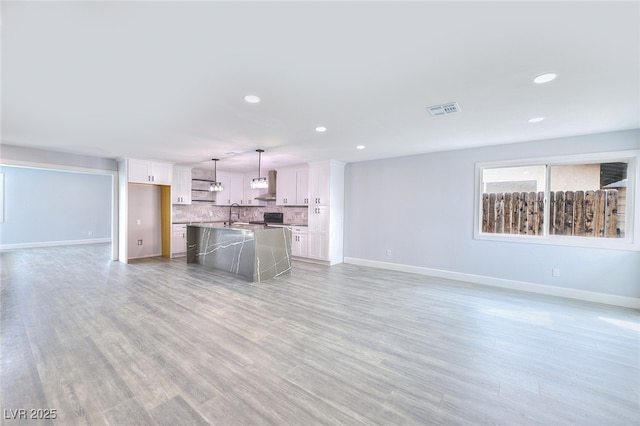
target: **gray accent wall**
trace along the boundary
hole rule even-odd
[[[625,131],[444,152],[347,164],[345,173],[345,231],[344,244],[345,258],[359,259],[447,271],[628,297],[640,297],[640,251],[615,250],[480,240],[473,239],[474,208],[475,162],[482,162],[612,151],[640,149],[640,130]],[[561,277],[552,277],[552,268],[561,268]]]
[[[92,174],[22,167],[2,166],[0,172],[4,174],[4,222],[0,224],[0,242],[1,246],[22,245],[31,245],[86,241],[111,240],[112,210],[112,176],[101,174]]]

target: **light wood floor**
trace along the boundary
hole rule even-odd
[[[327,267],[297,262],[292,276],[256,284],[185,263],[184,259],[146,259],[127,265],[109,261],[109,245],[87,245],[2,252],[2,424],[11,425],[30,422],[6,419],[11,410],[56,409],[56,424],[166,425],[233,424],[268,425],[367,424],[640,425],[640,316],[638,311],[476,286],[466,283],[350,265]],[[45,425],[49,422],[35,419],[30,424]]]

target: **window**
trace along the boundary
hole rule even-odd
[[[475,238],[511,241],[526,241],[539,243],[632,249],[639,249],[638,239],[633,230],[636,179],[637,151],[583,155],[533,160],[476,164],[477,192]]]

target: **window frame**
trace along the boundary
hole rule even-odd
[[[640,226],[639,209],[636,204],[638,197],[637,191],[640,186],[638,168],[640,161],[640,150],[624,150],[593,153],[506,160],[475,163],[474,235],[475,240],[525,243],[594,248],[640,251]],[[625,236],[621,238],[606,238],[598,237],[550,235],[549,217],[550,167],[555,166],[606,163],[611,162],[627,162],[627,208],[625,220]],[[490,168],[529,166],[539,166],[546,165],[546,180],[544,190],[544,224],[543,235],[529,235],[482,233],[482,220],[483,170]]]

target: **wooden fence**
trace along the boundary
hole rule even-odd
[[[617,206],[618,194],[617,190],[598,190],[594,191],[559,191],[550,193],[549,212],[549,233],[553,235],[567,235],[601,237],[620,237],[620,232],[617,226]],[[488,193],[483,194],[482,232],[487,233],[516,234],[523,235],[542,235],[544,231],[544,192],[516,192],[512,193]]]

